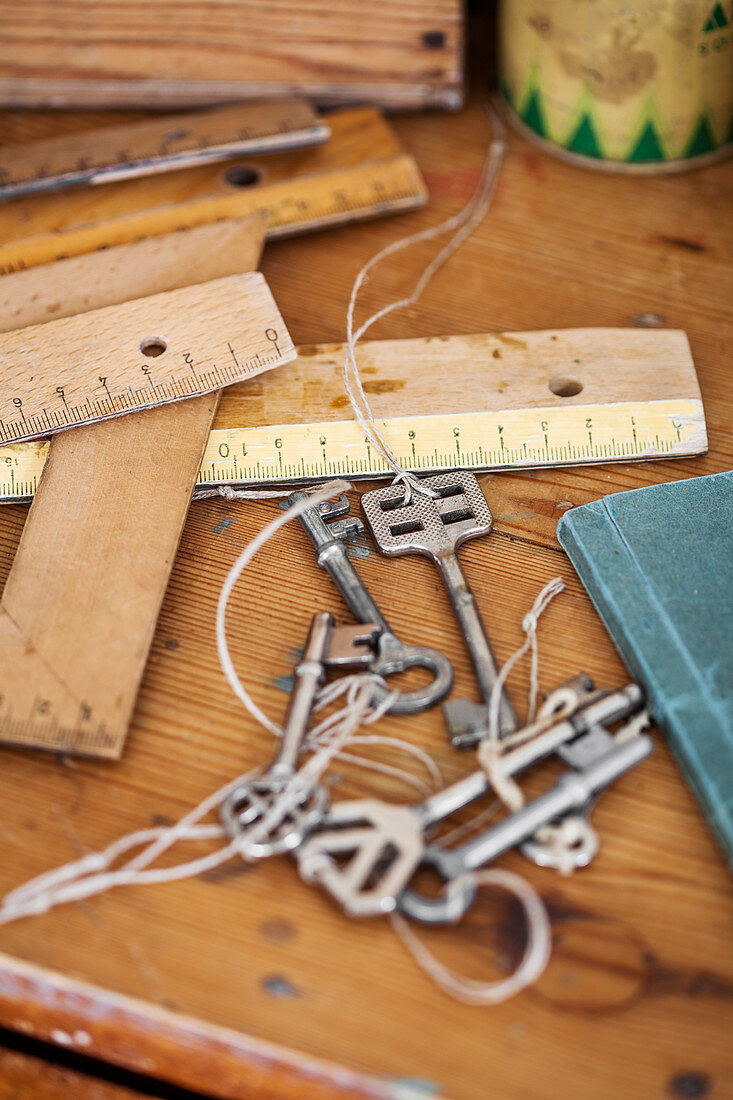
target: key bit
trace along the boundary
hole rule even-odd
[[[324,520],[329,520],[334,519],[348,515],[350,508],[350,503],[346,494],[341,494],[335,499],[321,502],[317,507],[319,513]]]
[[[343,533],[365,530],[360,519],[344,519],[348,505],[345,496],[325,503],[330,507],[316,506],[305,509],[297,518],[313,543],[317,565],[329,573],[356,619],[362,624],[375,625],[382,630],[376,638],[376,653],[368,668],[379,676],[384,677],[415,667],[426,668],[432,675],[432,682],[425,687],[409,692],[398,692],[389,707],[390,714],[407,714],[422,711],[442,700],[452,687],[452,669],[445,656],[426,647],[405,645],[397,638],[349,559]],[[309,496],[303,491],[295,491],[288,499],[289,506],[307,500]],[[389,692],[389,688],[377,683],[374,689],[375,700],[380,703]]]
[[[329,646],[324,662],[327,668],[367,668],[374,662],[377,644],[382,631],[381,625],[374,623],[350,624],[333,628]]]
[[[338,518],[330,521],[327,525],[332,537],[337,538],[343,541],[352,536],[359,536],[365,534],[365,528],[363,523],[359,517],[349,516],[342,518]]]

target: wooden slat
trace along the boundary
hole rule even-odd
[[[75,1100],[143,1100],[140,1093],[61,1066],[50,1064],[42,1058],[26,1055],[0,1047],[0,1100],[67,1100],[70,1096]]]
[[[77,0],[68,0],[60,7],[51,0],[41,0],[28,9],[11,0],[4,0],[0,10],[5,46],[0,72],[0,101],[8,105],[73,104],[81,106],[130,105],[194,105],[300,92],[327,102],[370,101],[393,107],[436,105],[456,108],[461,102],[462,48],[462,6],[458,0],[408,0],[396,6],[388,0],[372,0],[357,6],[347,0],[335,0],[326,8],[314,0],[273,4],[260,0],[230,0],[179,5],[171,0],[153,0],[120,6],[111,0],[98,0],[93,9]]]
[[[164,406],[63,434],[55,440],[2,599],[0,619],[0,665],[4,686],[0,715],[0,737],[7,742],[55,750],[66,748],[114,758],[120,754],[197,471],[219,397],[214,393],[169,407]],[[118,277],[94,279],[105,258],[95,254],[76,264],[76,274],[91,303],[105,309],[55,321],[55,325],[78,324],[121,308],[112,306],[141,284],[135,276],[141,262],[148,263],[144,281],[156,290],[177,288],[212,271],[256,265],[264,234],[264,220],[258,215],[235,229],[222,251],[199,263],[199,248],[212,243],[209,229],[164,241],[154,250],[150,244],[131,246],[112,265]],[[79,301],[72,282],[68,300],[57,272],[36,276],[35,296],[14,300],[14,324],[33,318],[49,290],[55,290],[57,314],[71,314]],[[151,449],[160,446],[173,460],[159,481],[145,476]],[[85,484],[81,493],[71,486],[81,461],[85,468]],[[154,501],[157,522],[149,524]],[[23,330],[22,335],[42,331],[42,327]]]
[[[555,937],[554,959],[538,987],[493,1010],[470,1008],[447,999],[418,971],[383,921],[351,922],[299,878],[287,859],[252,868],[234,864],[202,881],[129,890],[0,929],[0,947],[13,957],[150,1003],[124,1047],[102,1025],[95,1050],[129,1062],[143,1043],[153,1071],[194,1088],[239,1098],[261,1064],[247,1043],[234,1053],[228,1077],[197,1055],[168,1059],[151,1023],[161,1004],[213,1024],[386,1078],[396,1093],[464,1099],[597,1097],[601,1100],[680,1100],[693,1089],[713,1100],[733,1091],[729,1036],[733,1025],[733,964],[729,947],[733,897],[730,876],[689,790],[660,739],[653,757],[603,795],[593,816],[603,843],[596,864],[566,880],[511,855],[501,863],[527,876],[549,903]],[[463,547],[461,554],[500,661],[522,640],[521,619],[544,582],[561,573],[569,591],[552,604],[540,628],[540,682],[545,689],[585,667],[603,685],[621,685],[627,676],[602,625],[553,537],[557,518],[568,506],[614,491],[733,467],[730,427],[733,381],[726,350],[733,340],[729,298],[732,247],[728,214],[733,162],[675,177],[640,181],[583,172],[541,154],[514,134],[494,208],[478,232],[437,276],[416,308],[382,321],[370,335],[383,339],[475,332],[627,325],[648,311],[689,334],[709,424],[710,453],[694,459],[497,475],[481,479],[495,518],[495,535]],[[65,762],[5,749],[0,779],[3,890],[142,824],[177,817],[211,789],[272,751],[271,739],[245,717],[218,670],[213,625],[218,588],[241,547],[277,512],[273,505],[202,501],[191,508],[138,701],[127,753],[121,763]],[[479,103],[452,117],[416,116],[395,124],[427,176],[433,205],[404,219],[268,245],[263,267],[294,338],[301,345],[343,340],[345,310],[353,273],[383,245],[456,212],[476,183],[488,135]],[[314,563],[302,532],[288,530],[253,562],[233,594],[229,628],[235,664],[269,714],[280,718],[287,702],[276,681],[287,674],[313,610],[330,607],[343,622],[348,614]],[[373,550],[356,563],[400,635],[442,648],[456,664],[459,694],[475,692],[467,656],[430,564],[413,558],[387,564]],[[476,977],[502,975],[523,949],[523,929],[514,904],[487,891],[466,924],[426,935],[442,957]],[[50,976],[26,997],[0,967],[4,1023],[27,1020],[46,1035],[64,1002],[63,987]],[[450,750],[439,712],[388,721],[380,728],[434,751],[449,778],[469,769],[471,760]],[[396,253],[364,290],[364,311],[411,289],[430,248]],[[0,511],[0,579],[7,570],[25,508]],[[79,1007],[78,1025],[92,1034],[102,1001]],[[377,791],[380,780],[351,776],[339,793]],[[529,680],[520,669],[510,682],[520,712]],[[309,1095],[302,1080],[278,1097]]]
[[[70,1051],[122,1065],[131,1070],[201,1090],[208,1097],[236,1096],[242,1100],[280,1100],[285,1096],[308,1096],[309,1100],[413,1100],[409,1090],[401,1095],[391,1083],[370,1075],[351,1072],[326,1060],[308,1058],[275,1044],[238,1034],[225,1026],[208,1026],[162,1007],[151,1011],[151,1005],[130,997],[110,995],[107,991],[21,964],[0,954],[4,984],[0,990],[0,1014],[12,1003],[16,1010],[15,1027],[26,1035],[54,1043]],[[39,998],[46,999],[46,1011],[37,1012]],[[89,1019],[91,1011],[97,1013],[94,1026]],[[2,1051],[0,1047],[0,1073],[2,1069]],[[0,1100],[4,1099],[0,1083]]]

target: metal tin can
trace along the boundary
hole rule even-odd
[[[550,150],[584,165],[626,172],[665,172],[691,168],[720,157],[733,150],[733,0],[641,0],[624,4],[614,0],[501,0],[499,19],[499,61],[502,93],[518,126]]]

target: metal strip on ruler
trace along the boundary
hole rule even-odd
[[[311,148],[223,165],[208,165],[111,184],[95,190],[69,190],[54,194],[28,196],[0,206],[0,274],[15,272],[53,261],[217,221],[263,211],[268,214],[268,236],[277,237],[418,207],[426,201],[427,191],[414,159],[406,153],[385,121],[373,108],[361,108],[328,115],[331,140]]]
[[[239,156],[263,154],[316,144],[327,140],[331,131],[306,100],[292,98],[273,102],[242,104],[227,108],[163,116],[138,122],[9,146],[0,150],[0,200],[74,185],[107,183]]]

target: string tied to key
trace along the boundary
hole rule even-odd
[[[543,588],[521,622],[526,639],[504,665],[492,690],[488,711],[488,735],[480,744],[477,752],[478,760],[496,794],[511,814],[519,810],[525,805],[524,794],[515,779],[505,773],[502,767],[502,757],[511,749],[534,738],[565,716],[564,705],[543,714],[535,722],[535,715],[539,690],[537,629],[540,618],[554,598],[564,590],[565,586],[561,578],[556,577]],[[529,701],[527,722],[524,728],[502,739],[499,735],[499,710],[500,694],[508,676],[514,666],[529,650],[531,659]],[[571,852],[581,838],[582,822],[575,817],[569,817],[556,824],[549,823],[541,827],[534,837],[552,857],[553,864],[563,874],[571,874],[577,865]],[[569,700],[566,707],[572,707]]]
[[[526,727],[531,726],[535,715],[539,685],[539,660],[537,636],[539,620],[553,599],[566,588],[560,577],[556,577],[545,585],[522,620],[522,629],[525,635],[524,641],[503,665],[492,688],[487,710],[488,734],[479,744],[477,754],[479,763],[486,773],[492,788],[510,812],[514,812],[524,806],[524,795],[517,782],[502,770],[501,759],[509,747],[513,747],[518,741],[511,735],[501,740],[499,729],[499,712],[501,696],[508,677],[514,666],[530,651],[530,682],[527,719]]]
[[[343,368],[344,387],[355,416],[371,444],[394,475],[394,484],[405,486],[405,504],[411,503],[413,492],[431,497],[436,495],[434,490],[424,485],[418,476],[403,466],[388,444],[376,420],[362,383],[356,353],[357,342],[380,320],[397,311],[416,304],[434,275],[472,234],[487,214],[494,198],[507,145],[505,127],[500,114],[488,100],[486,106],[492,134],[476,189],[467,204],[458,212],[438,224],[398,239],[377,252],[358,272],[351,290],[347,311],[347,337]],[[410,246],[435,239],[447,233],[453,234],[448,241],[424,268],[411,293],[387,304],[371,314],[355,329],[354,316],[359,295],[371,272],[381,261]]]

